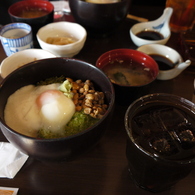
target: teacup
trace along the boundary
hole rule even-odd
[[[31,26],[25,23],[11,23],[7,25],[6,25],[1,29],[0,34],[1,42],[7,56],[9,56],[14,53],[27,49],[33,48],[33,42],[32,31]]]

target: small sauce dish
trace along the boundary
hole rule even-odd
[[[184,62],[180,54],[175,50],[167,46],[158,44],[147,44],[149,45],[144,45],[139,47],[137,50],[146,54],[152,57],[157,63],[159,67],[159,73],[157,77],[158,80],[168,80],[172,79],[176,77],[183,71],[191,64],[191,60],[187,60]]]
[[[157,19],[153,21],[137,23],[138,24],[133,25],[131,29],[130,30],[130,36],[134,44],[138,46],[138,47],[142,45],[149,44],[154,44],[152,43],[159,44],[166,44],[166,43],[169,39],[171,35],[171,31],[169,25],[170,18],[172,14],[173,10],[172,8],[168,7],[164,10],[164,11],[160,18]]]

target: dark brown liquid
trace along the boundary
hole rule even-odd
[[[160,70],[169,70],[175,67],[173,66],[175,65],[172,61],[165,57],[160,55],[154,54],[149,54],[157,63],[159,67]]]
[[[135,114],[131,121],[132,136],[134,137],[133,141],[128,138],[127,148],[126,152],[129,164],[129,169],[133,178],[139,187],[155,192],[158,192],[166,189],[173,185],[179,180],[187,176],[193,167],[193,163],[174,163],[178,160],[193,159],[195,150],[195,128],[194,114],[182,107],[174,105],[164,105],[159,102],[155,102],[148,105],[142,106],[143,108]],[[149,152],[155,153],[154,158],[148,157],[144,152],[138,149],[140,146]],[[162,159],[170,159],[170,161],[156,159],[157,155]],[[136,142],[137,146],[134,146]]]
[[[136,34],[136,36],[138,36],[140,38],[150,40],[160,40],[164,39],[163,35],[158,32],[154,31],[142,31]]]
[[[190,158],[194,155],[195,141],[195,122],[192,117],[194,116],[189,112],[188,113],[178,107],[174,107],[166,105],[157,105],[144,110],[137,114],[133,119],[132,123],[134,131],[135,131],[133,135],[139,137],[138,141],[141,146],[152,153],[156,152],[156,156],[160,155],[160,156],[164,158],[175,159],[181,159]]]

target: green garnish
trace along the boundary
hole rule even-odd
[[[40,129],[38,132],[38,138],[49,139],[59,138],[64,137],[70,136],[81,132],[84,130],[85,130],[95,124],[100,119],[96,119],[92,117],[91,116],[86,114],[82,111],[76,111],[72,118],[67,124],[64,128],[64,129],[61,133],[51,132],[50,130]]]
[[[122,84],[130,85],[130,84],[127,80],[124,74],[120,72],[115,72],[117,73],[113,74],[114,79],[117,83]]]
[[[72,86],[72,85],[69,80],[65,80],[60,86],[59,89],[61,91],[69,98],[73,98],[73,93],[71,92]]]

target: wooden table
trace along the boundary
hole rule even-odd
[[[15,177],[14,179],[0,178],[0,186],[9,187],[14,187],[19,188],[18,195],[64,195],[75,195],[79,194],[90,195],[148,195],[152,193],[137,188],[134,184],[129,175],[125,152],[126,142],[126,134],[124,126],[124,116],[127,106],[116,106],[112,122],[107,130],[106,134],[96,146],[88,152],[71,161],[66,162],[54,163],[41,162],[30,157],[25,164]],[[111,35],[109,37],[101,38],[88,37],[85,45],[82,50],[75,58],[87,61],[88,62],[94,64],[99,56],[103,53],[109,50],[119,48],[127,48],[136,49],[129,36],[129,29],[136,21],[126,19],[122,25]],[[192,99],[193,89],[193,83],[195,76],[194,68],[188,68],[180,75],[173,80],[165,81],[156,80],[148,91],[148,93],[163,92],[178,95],[190,100]],[[169,190],[158,194],[160,195],[195,195],[195,169],[184,179]],[[148,18],[149,20],[153,20],[162,15],[163,7],[147,7],[141,6],[139,7],[133,7],[130,9],[130,13],[138,16]],[[178,50],[178,34],[172,34],[170,41],[166,44]],[[0,47],[0,62],[6,57],[2,47]],[[5,138],[0,131],[0,141],[7,141]]]

